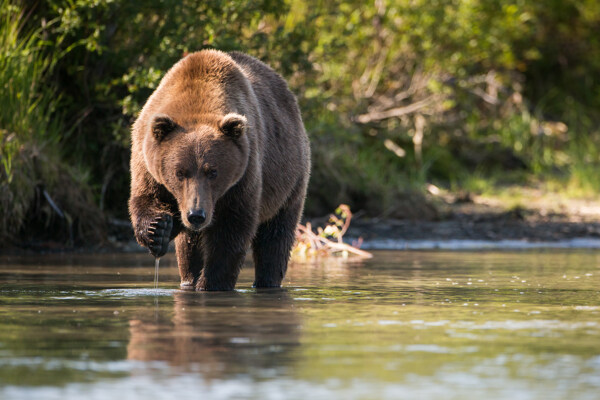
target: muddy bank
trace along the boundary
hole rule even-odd
[[[515,248],[513,244],[525,249],[521,242],[542,244],[537,247],[552,247],[555,242],[557,247],[589,247],[600,248],[600,201],[548,201],[548,196],[543,199],[533,196],[523,201],[531,207],[517,206],[508,209],[505,204],[496,200],[474,197],[462,198],[458,201],[439,201],[436,206],[438,211],[434,219],[412,219],[368,218],[360,210],[355,212],[345,239],[349,244],[361,237],[364,242],[363,247],[371,249],[448,248],[460,249],[485,248]],[[63,242],[35,241],[16,243],[0,249],[0,254],[30,252],[34,253],[57,252],[147,252],[135,242],[130,221],[112,219],[107,222],[108,234],[104,241],[93,246],[78,247],[68,246]],[[310,218],[302,222],[310,222],[314,230],[327,224],[328,216]]]
[[[387,220],[360,218],[353,220],[346,236],[353,238],[361,237],[366,241],[381,239],[404,240],[525,240],[536,242],[543,241],[558,241],[576,238],[600,238],[600,222],[594,221],[573,221],[563,215],[526,215],[522,212],[509,212],[499,214],[451,215],[441,220],[434,221],[412,220]]]
[[[509,207],[495,199],[471,197],[457,201],[439,201],[437,205],[438,213],[434,219],[394,219],[368,218],[361,215],[360,211],[355,213],[346,236],[349,242],[362,238],[367,248],[390,248],[386,243],[396,242],[401,243],[419,241],[442,242],[459,241],[482,242],[480,243],[520,241],[535,243],[571,242],[575,244],[592,243],[597,239],[600,244],[600,205],[597,201],[564,200],[558,201],[544,197],[531,196],[523,201],[528,207],[520,205]],[[313,226],[324,226],[327,222],[327,217],[309,220]],[[590,239],[585,242],[578,239]],[[399,245],[394,248],[403,248]]]

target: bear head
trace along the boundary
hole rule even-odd
[[[145,162],[151,175],[173,195],[177,202],[183,224],[189,229],[198,231],[210,225],[213,215],[216,202],[243,177],[248,163],[249,149],[247,134],[247,119],[242,115],[235,113],[229,113],[222,116],[210,116],[201,123],[180,123],[167,114],[155,114],[148,125],[144,143]]]

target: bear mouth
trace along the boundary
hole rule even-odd
[[[205,222],[206,223],[198,224],[192,224],[188,222],[183,224],[191,231],[199,232],[203,230],[208,227],[209,224]]]

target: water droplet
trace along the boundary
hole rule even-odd
[[[154,288],[157,289],[158,287],[158,275],[160,258],[158,257],[156,258],[155,259],[155,267],[154,284]]]

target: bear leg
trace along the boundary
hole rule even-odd
[[[180,288],[193,290],[200,275],[203,267],[203,256],[201,246],[201,242],[200,233],[183,230],[175,239],[176,252],[178,265],[180,276]]]
[[[256,228],[256,216],[250,211],[256,209],[242,210],[232,207],[219,212],[215,222],[204,230],[202,236],[202,247],[204,255],[204,267],[196,285],[196,290],[221,291],[233,290],[242,267],[246,253],[252,239],[253,234]]]
[[[280,287],[286,272],[291,251],[295,241],[295,232],[303,209],[304,197],[300,197],[293,201],[285,205],[279,211],[272,219],[261,224],[253,241],[253,255],[255,267],[255,280],[253,286],[257,288],[276,287]]]
[[[132,180],[131,193],[129,201],[129,209],[135,237],[139,244],[149,249],[152,255],[156,257],[162,257],[168,250],[169,242],[175,238],[181,230],[182,226],[178,213],[177,203],[171,194],[153,179],[143,166],[133,163],[134,159],[132,157]]]

